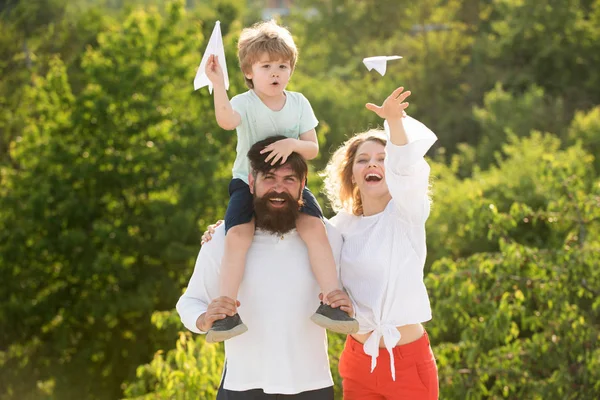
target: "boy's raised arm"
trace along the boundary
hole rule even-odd
[[[241,116],[232,107],[226,92],[223,73],[218,61],[218,57],[211,55],[206,65],[206,74],[212,83],[214,88],[214,102],[215,114],[218,125],[225,130],[232,130],[238,127],[241,122]]]

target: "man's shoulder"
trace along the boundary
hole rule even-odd
[[[342,210],[338,212],[338,213],[328,220],[329,223],[334,226],[337,230],[341,232],[343,231],[345,226],[353,220],[355,216],[343,210]]]
[[[340,231],[340,230],[326,219],[324,219],[329,241],[332,248],[336,245],[340,245],[341,247],[342,240],[343,242],[342,235]]]
[[[333,219],[324,218],[323,222],[324,222],[325,225],[328,232],[337,233],[339,233],[339,230],[332,222]]]

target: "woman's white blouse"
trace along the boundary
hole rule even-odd
[[[385,150],[385,177],[392,199],[381,213],[370,216],[357,216],[341,211],[330,222],[340,230],[344,239],[341,258],[341,280],[353,302],[360,327],[359,333],[373,332],[364,345],[364,351],[372,357],[371,372],[375,369],[379,348],[379,342],[382,337],[390,355],[392,376],[395,380],[394,359],[392,349],[400,339],[400,334],[395,327],[429,321],[432,316],[428,295],[423,280],[423,270],[426,257],[426,245],[425,224],[430,208],[428,193],[430,167],[423,157],[437,139],[434,133],[416,119],[406,116],[403,123],[408,137],[408,144],[401,146],[394,145],[388,140]],[[386,122],[385,127],[389,137],[389,129]]]

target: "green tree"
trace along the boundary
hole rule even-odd
[[[480,47],[485,54],[486,62],[493,66],[493,77],[505,87],[520,93],[532,84],[542,87],[549,96],[562,98],[570,111],[568,119],[574,109],[585,109],[600,103],[600,95],[596,88],[600,86],[600,74],[596,67],[600,61],[600,2],[596,0],[565,0],[521,1],[504,0],[493,2],[486,11],[489,18],[482,24],[483,34],[479,37]]]
[[[460,185],[447,191],[457,193],[448,200],[439,192],[439,202],[449,203],[462,192],[469,211],[462,237],[487,238],[488,244],[497,248],[484,252],[470,252],[475,246],[454,239],[453,249],[469,252],[463,257],[443,258],[435,262],[426,280],[434,310],[434,319],[429,327],[436,349],[443,398],[595,399],[600,395],[598,370],[599,308],[600,267],[599,251],[600,181],[586,171],[591,158],[579,145],[560,151],[557,139],[537,134],[522,140],[516,140],[506,151],[509,157],[496,168],[473,177],[469,185]],[[433,218],[432,227],[453,215],[462,211],[445,208],[439,204],[440,212]],[[429,241],[430,249],[440,244],[434,239]],[[473,187],[477,194],[471,197]]]
[[[324,166],[330,153],[339,143],[362,127],[381,125],[378,118],[363,108],[365,103],[383,100],[391,87],[403,85],[412,91],[410,114],[426,122],[435,131],[447,133],[440,136],[441,145],[451,149],[459,142],[470,139],[476,126],[472,119],[471,107],[476,96],[471,94],[473,89],[464,84],[469,72],[470,48],[474,35],[460,18],[460,2],[431,0],[421,2],[399,1],[372,2],[331,0],[325,1],[304,0],[299,2],[300,10],[284,21],[289,24],[300,48],[300,59],[292,80],[292,87],[304,92],[313,105],[320,120],[319,134],[324,149],[316,164],[320,169]],[[368,71],[361,61],[365,56],[397,54],[403,56],[402,60],[390,62],[384,78],[374,71]]]
[[[95,43],[95,37],[105,24],[106,19],[94,6],[81,11],[77,7],[78,3],[59,0],[49,0],[32,2],[15,0],[7,2],[0,10],[0,73],[3,78],[0,84],[0,106],[1,110],[0,127],[0,165],[9,165],[16,166],[15,161],[10,158],[9,145],[25,129],[24,122],[30,109],[25,91],[32,83],[33,75],[46,75],[50,61],[57,54],[70,69],[69,80],[74,92],[80,93],[78,74],[80,60],[86,45]]]
[[[88,48],[81,64],[83,89],[77,97],[72,94],[65,65],[56,58],[45,78],[36,78],[24,94],[31,108],[22,134],[11,143],[11,155],[17,168],[2,168],[3,182],[0,199],[0,272],[2,276],[0,315],[2,351],[0,359],[2,398],[119,398],[121,383],[158,348],[164,347],[166,336],[151,329],[150,317],[155,310],[172,308],[188,275],[199,240],[199,229],[223,214],[234,137],[222,134],[215,125],[209,93],[192,93],[192,81],[205,41],[180,2],[174,2],[162,13],[157,10],[134,10],[122,24],[114,24],[98,36],[98,46]],[[241,87],[241,78],[232,77],[232,90]]]

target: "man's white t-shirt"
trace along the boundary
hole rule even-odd
[[[237,310],[248,329],[246,333],[225,341],[226,371],[224,386],[226,390],[241,391],[261,388],[265,393],[282,394],[294,394],[333,386],[327,351],[327,339],[325,330],[312,322],[310,318],[318,307],[320,290],[311,269],[306,246],[295,230],[279,236],[257,230],[247,256],[247,262],[238,297],[241,305]],[[218,296],[219,269],[224,248],[224,228],[222,224],[216,230],[212,240],[201,248],[188,288],[177,303],[177,310],[185,326],[193,332],[201,333],[196,326],[196,319],[206,311],[210,301]],[[342,243],[341,234],[327,223],[328,236],[338,267]]]

